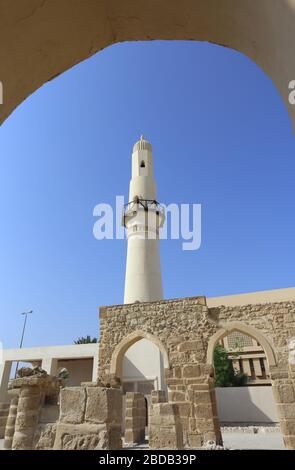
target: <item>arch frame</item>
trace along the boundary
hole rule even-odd
[[[239,0],[239,7],[236,6],[237,0],[209,0],[205,2],[201,0],[129,0],[124,2],[116,0],[76,0],[74,6],[69,9],[67,0],[38,1],[25,2],[16,0],[4,6],[0,19],[0,30],[2,34],[0,49],[2,69],[0,79],[3,84],[5,97],[0,112],[0,124],[4,121],[17,106],[45,83],[96,53],[114,44],[126,41],[167,40],[186,40],[205,41],[238,51],[251,59],[271,78],[285,102],[295,129],[295,108],[290,99],[290,83],[295,79],[295,57],[292,50],[295,36],[295,0],[261,0],[257,2],[246,0]]]
[[[232,332],[237,331],[247,335],[251,337],[257,341],[261,346],[264,350],[268,363],[269,367],[277,366],[277,361],[275,353],[273,348],[268,339],[258,330],[247,324],[240,322],[229,322],[227,323],[223,323],[216,333],[212,335],[209,341],[207,349],[207,363],[213,366],[213,361],[214,349],[218,341],[219,341]]]
[[[111,359],[110,370],[110,375],[120,378],[122,377],[122,371],[123,359],[125,354],[130,347],[142,339],[145,339],[150,341],[159,348],[163,356],[164,369],[169,369],[170,365],[169,356],[166,348],[158,337],[152,334],[142,330],[136,330],[125,337],[117,344],[113,351]]]

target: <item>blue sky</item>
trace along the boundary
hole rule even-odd
[[[294,202],[295,141],[287,111],[274,85],[258,66],[237,52],[210,44],[194,42],[160,42],[119,44],[106,49],[46,84],[17,108],[0,129],[0,153],[1,157],[0,190],[1,227],[0,236],[0,339],[5,347],[18,347],[23,318],[19,314],[29,307],[35,311],[29,319],[24,346],[71,344],[79,335],[98,335],[98,306],[123,303],[126,250],[126,240],[97,241],[92,235],[94,206],[101,202],[114,204],[116,195],[127,195],[131,169],[131,149],[142,132],[153,145],[155,170],[158,187],[158,200],[167,203],[202,203],[202,245],[199,251],[181,251],[181,241],[161,241],[161,258],[165,298],[200,295],[212,296],[294,286],[295,243]]]

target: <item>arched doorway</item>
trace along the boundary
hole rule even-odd
[[[153,335],[140,331],[136,331],[125,338],[118,344],[113,353],[110,370],[112,375],[120,379],[123,397],[122,416],[122,430],[125,443],[141,444],[148,441],[149,427],[149,418],[151,406],[151,393],[155,390],[159,390],[164,391],[167,397],[168,390],[165,383],[164,372],[164,367],[169,365],[168,356],[166,350],[160,341]],[[137,424],[140,420],[140,430]]]
[[[207,354],[207,361],[215,367],[215,388],[217,407],[224,445],[229,448],[246,449],[284,449],[283,437],[279,425],[279,416],[276,405],[276,400],[272,389],[271,368],[276,367],[277,362],[273,346],[262,333],[250,326],[239,322],[234,322],[225,325],[213,335],[209,342]]]

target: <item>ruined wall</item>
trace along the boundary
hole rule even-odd
[[[181,444],[178,438],[176,445],[193,448],[200,447],[209,439],[221,444],[221,436],[217,412],[214,384],[213,352],[216,342],[231,331],[237,330],[251,335],[264,347],[269,364],[271,380],[274,387],[277,406],[285,443],[288,448],[295,448],[295,420],[294,387],[295,370],[289,359],[288,343],[295,334],[295,302],[286,302],[238,307],[221,307],[208,309],[205,297],[195,297],[174,300],[103,307],[100,311],[100,322],[101,334],[99,347],[100,351],[99,375],[101,380],[118,386],[122,371],[122,360],[127,349],[139,339],[146,338],[154,342],[160,349],[163,355],[165,370],[165,379],[169,389],[168,404],[159,405],[158,416],[154,421],[161,427],[167,419],[167,414],[173,417],[173,425],[181,429],[183,439]]]
[[[122,403],[122,395],[119,389],[106,388],[94,386],[81,386],[79,387],[68,387],[61,390],[60,397],[60,417],[56,427],[56,433],[54,449],[59,450],[88,450],[111,449],[113,450],[122,448],[121,433]]]
[[[165,368],[165,379],[169,389],[169,403],[174,403],[173,409],[177,416],[176,422],[182,427],[183,439],[183,445],[179,440],[177,445],[189,447],[200,447],[206,440],[213,439],[220,444],[221,436],[218,422],[214,394],[213,367],[206,364],[206,355],[208,338],[216,331],[216,325],[211,321],[209,311],[204,297],[193,298],[147,303],[139,303],[103,308],[100,312],[100,321],[101,335],[99,349],[100,359],[99,376],[102,381],[113,383],[121,376],[123,357],[129,346],[142,337],[152,340],[162,351]]]

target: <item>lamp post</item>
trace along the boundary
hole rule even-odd
[[[26,327],[27,319],[28,314],[32,314],[33,312],[33,310],[28,310],[30,311],[23,312],[20,314],[25,316],[24,321],[22,333],[21,337],[20,344],[19,348],[21,349],[22,348],[24,336]],[[19,364],[19,362],[18,360],[16,367],[15,374],[15,378],[17,377],[17,373]]]

